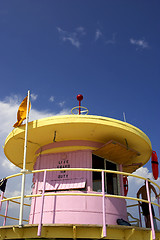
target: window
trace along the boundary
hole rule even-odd
[[[94,169],[98,169],[111,170],[116,171],[117,169],[117,165],[114,163],[103,158],[99,157],[95,155],[92,155],[92,168]],[[109,173],[105,173],[105,192],[109,194],[113,194],[117,195],[118,193],[118,183],[117,174]],[[99,172],[93,172],[93,191],[101,192],[102,191],[101,182],[101,173]]]
[[[106,189],[105,189],[108,194],[113,194],[117,195],[118,193],[118,189],[117,174],[109,173],[105,173],[105,181]],[[104,160],[105,165],[105,169],[107,170],[111,170],[115,171],[117,170],[117,166],[116,164],[111,162],[107,160]]]
[[[101,192],[102,191],[101,182],[101,172],[93,172],[93,191]],[[92,168],[95,169],[104,169],[104,159],[95,155],[92,155]]]

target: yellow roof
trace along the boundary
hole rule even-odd
[[[127,148],[132,149],[139,153],[132,157],[127,163],[125,161],[125,166],[129,165],[126,169],[130,172],[133,172],[137,168],[136,163],[142,163],[143,166],[150,158],[152,149],[150,140],[141,130],[125,122],[105,117],[88,115],[66,115],[64,116],[55,116],[43,119],[33,121],[28,123],[28,136],[27,151],[26,168],[32,170],[34,164],[36,160],[36,156],[35,152],[41,147],[45,145],[49,144],[53,142],[55,130],[56,132],[56,142],[71,140],[86,140],[95,142],[99,142],[104,144],[112,140],[114,140],[123,145],[127,145]],[[5,142],[4,151],[7,158],[13,163],[17,166],[22,168],[24,147],[25,125],[14,129],[8,136]],[[70,147],[69,151],[75,150],[75,145],[74,148]],[[133,164],[133,166],[129,166]]]

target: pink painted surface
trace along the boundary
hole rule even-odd
[[[57,191],[61,193],[69,191],[69,193],[83,192],[88,193],[86,192],[92,193],[92,172],[86,171],[61,171],[60,168],[92,168],[92,150],[82,150],[71,152],[39,155],[35,164],[34,169],[44,169],[57,168],[60,170],[56,172],[47,172],[45,189],[48,191]],[[102,197],[94,196],[89,196],[44,196],[44,202],[42,223],[55,223],[78,224],[103,224],[103,216]],[[117,218],[122,218],[127,221],[126,203],[124,199],[109,198],[105,198],[104,200],[106,224],[111,224],[115,225]],[[30,216],[29,219],[29,224],[38,224],[39,222],[42,203],[41,204],[42,199],[39,197],[32,199]],[[32,177],[36,183],[33,189],[33,194],[42,193],[43,179],[43,173],[37,173]]]
[[[39,220],[38,231],[37,236],[40,236],[41,235],[42,223],[43,216],[44,210],[43,212],[44,206],[44,196],[45,192],[46,178],[46,171],[44,171],[44,172],[43,176],[44,174],[43,181],[43,187],[41,199],[40,215]]]
[[[45,197],[43,213],[43,217],[42,224],[49,223],[54,223],[75,224],[102,224],[103,222],[102,199],[102,197],[90,196],[49,196]],[[106,220],[106,224],[110,224],[117,225],[116,221],[118,218],[122,218],[127,221],[126,202],[122,199],[111,198],[105,198]],[[38,224],[40,215],[39,208],[41,201],[38,197],[38,204],[36,207],[34,218],[34,224]],[[33,215],[31,210],[29,223],[31,223]]]
[[[123,197],[124,195],[124,190],[123,179],[123,175],[119,175],[120,181],[120,192]],[[121,163],[119,166],[120,172],[123,172],[123,168]]]
[[[153,218],[151,206],[150,193],[149,189],[148,180],[146,180],[146,187],[148,202],[149,202],[148,205],[149,203],[149,208],[150,220],[152,232],[152,236],[153,240],[155,239],[155,231],[154,227]]]
[[[34,167],[34,169],[44,169],[59,168],[57,169],[66,168],[91,168],[92,166],[92,154],[91,150],[85,150],[81,151],[77,151],[64,153],[49,154],[41,155],[38,157]],[[82,185],[82,182],[86,181],[86,189],[89,190],[92,185],[92,176],[91,172],[77,171],[58,171],[54,172],[47,172],[46,185],[46,190],[53,190],[56,188],[55,183],[59,184],[64,186],[60,189],[67,189],[67,185],[69,190],[70,188],[71,190],[71,184],[74,184],[73,188],[75,189],[75,185],[77,184],[77,187],[80,188],[80,184],[84,189],[84,182]],[[38,180],[38,191],[42,190],[43,180],[43,173],[36,173],[33,177],[34,181]],[[33,189],[33,193],[35,193],[35,189]],[[66,182],[66,187],[65,185]]]

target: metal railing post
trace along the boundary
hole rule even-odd
[[[121,195],[124,196],[124,187],[123,180],[123,176],[124,175],[120,174],[120,178],[121,190]],[[119,166],[121,172],[123,172],[123,168],[121,163]],[[118,176],[117,175],[117,177],[118,177]]]
[[[8,211],[9,201],[7,201],[5,213],[5,216],[3,225],[4,227],[6,223],[6,219]]]
[[[148,179],[146,179],[146,186],[147,196],[149,204],[149,210],[150,218],[152,233],[152,238],[155,239],[155,232],[153,220],[152,209],[151,205],[150,194],[148,182]]]
[[[37,198],[35,197],[34,198],[33,212],[32,219],[32,224],[34,224],[34,220],[35,212],[36,202]],[[37,195],[38,184],[38,180],[36,180],[35,187],[35,192]],[[32,197],[32,199],[33,199],[33,198]]]
[[[2,204],[3,196],[4,198],[4,193],[3,190],[1,194],[0,205],[0,212],[1,210]]]
[[[37,236],[41,236],[42,221],[43,215],[44,200],[45,187],[46,183],[46,169],[44,172],[43,184],[42,197],[41,196],[42,199],[41,204],[40,219],[38,227],[38,231]]]
[[[141,215],[141,211],[139,202],[138,201],[138,206],[139,214],[140,226],[141,228],[142,226],[142,222]]]
[[[104,175],[104,171],[102,171],[102,196],[103,194],[102,198],[102,202],[103,216],[103,237],[106,237],[107,233],[106,235],[106,222],[105,207],[105,184]]]

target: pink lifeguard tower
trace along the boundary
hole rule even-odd
[[[28,144],[27,151],[26,168],[33,172],[33,187],[28,229],[38,226],[38,236],[44,237],[49,235],[44,231],[53,231],[49,227],[59,226],[63,227],[63,231],[58,238],[66,238],[70,227],[73,227],[73,238],[77,238],[76,229],[80,226],[90,233],[90,237],[81,230],[78,238],[94,238],[92,235],[99,236],[110,239],[115,239],[114,231],[122,236],[117,225],[117,219],[128,220],[125,196],[127,189],[126,183],[124,186],[123,175],[126,176],[124,172],[131,173],[144,164],[149,160],[152,152],[152,148],[149,138],[139,129],[125,122],[105,117],[80,114],[89,111],[81,105],[82,95],[78,95],[79,106],[72,109],[72,113],[77,110],[77,115],[55,116],[34,121],[28,124]],[[5,153],[8,159],[18,167],[22,167],[23,161],[24,125],[13,130],[6,139],[5,146]],[[106,234],[106,226],[111,226],[113,238]],[[57,236],[53,234],[53,238]],[[116,239],[122,239],[117,237]]]

